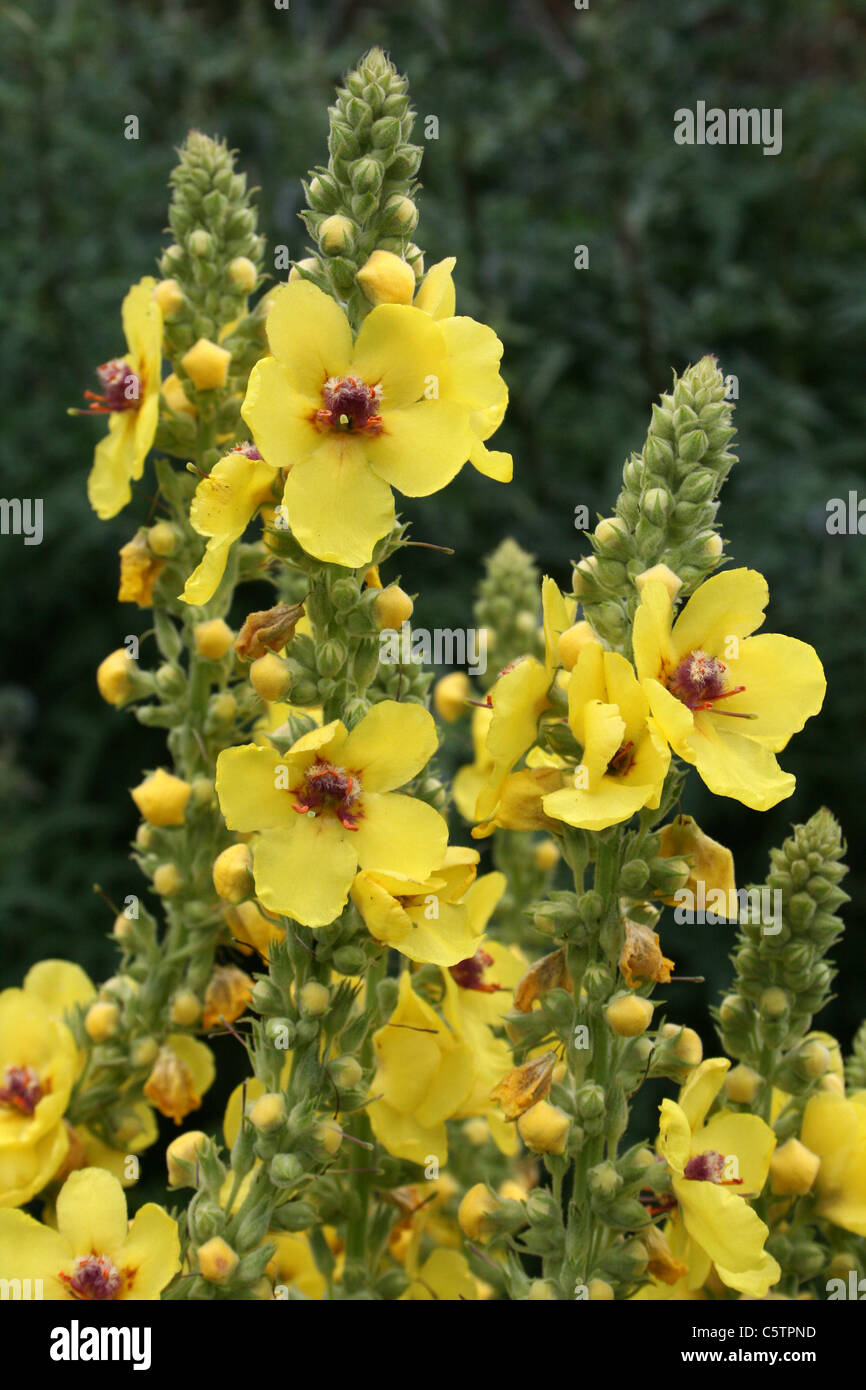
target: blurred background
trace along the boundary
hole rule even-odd
[[[820,1019],[847,1045],[864,1009],[864,789],[866,537],[826,534],[826,502],[858,489],[865,498],[863,361],[866,132],[866,12],[831,0],[654,3],[594,0],[581,12],[568,0],[419,0],[369,4],[351,0],[212,0],[93,6],[92,0],[30,0],[0,6],[0,119],[4,131],[2,281],[0,488],[3,496],[44,498],[44,543],[25,548],[21,537],[0,536],[0,854],[1,985],[14,984],[37,958],[68,955],[99,979],[114,971],[110,910],[92,891],[97,882],[115,899],[142,886],[127,853],[137,818],[127,790],[164,757],[162,736],[100,701],[93,676],[100,658],[147,623],[137,608],[116,606],[117,552],[148,508],[141,497],[115,521],[100,524],[86,502],[85,481],[101,426],[65,416],[93,381],[94,365],[121,351],[119,301],[165,246],[166,180],[189,127],[226,137],[259,193],[261,228],[270,242],[303,256],[299,178],[326,156],[327,106],[342,73],[375,42],[410,76],[424,156],[419,241],[430,261],[455,253],[460,309],[492,324],[502,339],[512,406],[496,444],[515,453],[515,482],[504,488],[467,469],[447,491],[411,506],[415,537],[455,548],[455,557],[414,549],[403,587],[419,593],[415,621],[426,628],[468,626],[482,557],[510,533],[564,586],[585,548],[572,520],[577,504],[606,515],[616,497],[623,460],[643,443],[652,401],[688,363],[711,351],[738,381],[738,465],[722,496],[729,555],[766,573],[773,594],[767,626],[815,644],[828,670],[828,703],[782,758],[799,779],[795,797],[764,816],[705,793],[693,777],[683,807],[735,852],[739,883],[764,878],[769,848],[822,803],[841,819],[852,867],[837,998]],[[706,105],[783,108],[783,153],[766,158],[759,148],[679,147],[673,139],[675,109]],[[684,975],[706,975],[706,984],[680,984],[669,1013],[713,1040],[706,1010],[729,979],[726,929],[667,927],[663,944]],[[124,118],[139,117],[140,139],[124,140]],[[574,247],[589,247],[589,269],[574,269]],[[438,117],[438,139],[423,140],[425,116]]]

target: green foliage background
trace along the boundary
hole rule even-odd
[[[862,460],[866,120],[863,10],[830,0],[740,0],[740,4],[594,0],[580,13],[566,0],[422,0],[366,4],[345,0],[293,0],[286,11],[265,0],[96,4],[89,0],[34,0],[0,6],[0,117],[3,133],[0,376],[0,488],[4,497],[43,497],[46,535],[40,548],[0,536],[0,622],[4,656],[0,708],[1,984],[47,954],[77,958],[98,978],[112,972],[111,911],[91,891],[98,881],[115,900],[142,887],[126,851],[137,820],[126,790],[162,758],[162,738],[100,702],[93,678],[98,660],[145,624],[139,609],[116,606],[116,552],[148,509],[144,498],[108,525],[89,512],[84,487],[98,426],[66,418],[100,362],[121,350],[119,303],[130,283],[155,269],[175,148],[191,125],[226,136],[260,193],[261,224],[270,244],[303,255],[299,177],[324,157],[327,106],[342,72],[376,42],[410,75],[422,138],[426,115],[438,117],[438,139],[426,140],[420,239],[430,261],[456,253],[460,309],[492,323],[503,340],[512,405],[499,439],[516,454],[516,482],[501,488],[467,469],[446,492],[412,506],[415,537],[455,547],[454,559],[416,549],[403,584],[419,594],[416,619],[424,627],[468,625],[482,555],[511,533],[564,585],[583,547],[572,520],[577,504],[606,514],[617,492],[623,458],[643,441],[651,401],[687,363],[710,350],[739,382],[739,464],[723,496],[730,555],[765,572],[773,595],[768,626],[814,643],[824,659],[831,688],[825,709],[783,757],[799,779],[795,798],[762,817],[692,786],[684,807],[735,851],[739,882],[764,877],[768,848],[824,801],[838,814],[851,846],[849,933],[840,953],[840,996],[822,1020],[847,1040],[864,1011],[864,701],[862,615],[866,584],[866,538],[826,535],[826,501],[865,487]],[[754,148],[677,147],[672,113],[701,99],[709,105],[783,108],[784,151],[775,159]],[[667,927],[664,944],[683,974],[705,974],[707,983],[670,986],[670,1014],[712,1038],[706,1009],[728,977],[726,929]],[[126,115],[139,116],[139,141],[123,139]],[[589,270],[574,269],[574,247],[589,246]]]

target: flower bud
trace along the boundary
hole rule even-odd
[[[337,255],[349,250],[352,245],[354,234],[354,227],[352,222],[342,214],[334,214],[324,219],[320,225],[318,232],[319,245],[324,252],[330,255]]]
[[[563,1111],[543,1099],[521,1115],[517,1122],[520,1135],[529,1149],[536,1153],[562,1154],[565,1150],[570,1123],[569,1117]]]
[[[117,1033],[120,1020],[120,1011],[116,1003],[105,1001],[97,1001],[90,1006],[85,1016],[84,1023],[85,1030],[90,1038],[97,1044],[106,1041]]]
[[[254,1101],[249,1110],[249,1119],[256,1129],[265,1133],[270,1133],[280,1128],[285,1121],[286,1111],[284,1098],[281,1093],[274,1092],[265,1094]]]
[[[527,1295],[528,1301],[557,1301],[558,1297],[556,1290],[552,1282],[542,1279],[535,1279],[530,1283]]]
[[[689,1068],[699,1065],[703,1057],[703,1047],[700,1037],[693,1029],[673,1023],[666,1023],[660,1031],[660,1038],[669,1040],[675,1039],[671,1054],[675,1058]]]
[[[183,825],[185,813],[191,790],[189,783],[159,768],[130,793],[142,816],[150,825],[160,827]]]
[[[177,530],[170,522],[160,521],[151,526],[147,532],[147,544],[153,553],[162,557],[167,557],[174,553],[177,546],[178,538]]]
[[[791,1138],[774,1151],[770,1163],[770,1183],[772,1192],[776,1195],[788,1195],[801,1196],[810,1191],[817,1176],[821,1163],[820,1157],[811,1151],[796,1138]]]
[[[619,1037],[635,1037],[645,1032],[651,1023],[654,1006],[650,1000],[634,994],[616,996],[605,1009],[605,1016],[612,1031]]]
[[[168,1173],[168,1185],[173,1188],[196,1185],[195,1176],[195,1166],[203,1145],[209,1141],[203,1132],[191,1130],[180,1135],[166,1147],[166,1161]],[[187,1165],[192,1165],[192,1173]]]
[[[101,662],[97,670],[96,677],[99,693],[106,702],[116,707],[121,706],[133,691],[133,677],[137,670],[136,663],[132,661],[125,649],[121,648],[115,650]]]
[[[464,672],[455,671],[441,678],[436,684],[433,691],[433,704],[436,711],[446,722],[454,722],[465,713],[470,693],[470,684],[468,678]]]
[[[169,861],[157,865],[153,872],[152,881],[154,889],[160,896],[165,897],[175,896],[181,889],[183,881],[180,870],[175,863]]]
[[[191,989],[181,989],[173,996],[170,1006],[170,1016],[171,1022],[180,1026],[190,1026],[197,1022],[201,1014],[202,1006],[198,997]]]
[[[231,356],[230,352],[207,338],[201,336],[181,359],[181,365],[196,389],[202,391],[222,388],[226,383]]]
[[[189,237],[189,249],[192,255],[202,259],[210,255],[213,249],[213,239],[207,231],[199,227],[191,233]]]
[[[367,299],[374,305],[386,303],[411,304],[415,291],[415,275],[412,267],[398,256],[389,251],[375,250],[358,272],[357,279]]]
[[[339,1125],[332,1119],[320,1119],[313,1125],[313,1138],[324,1148],[325,1152],[332,1156],[338,1152],[341,1146],[343,1138],[343,1132]]]
[[[559,637],[557,649],[559,661],[566,670],[572,670],[581,652],[588,643],[599,640],[589,623],[583,620],[574,624],[563,632]]]
[[[234,640],[234,632],[223,619],[212,619],[196,625],[193,632],[195,646],[198,654],[205,659],[215,661],[223,657],[230,648]]]
[[[279,701],[288,691],[291,685],[291,674],[286,662],[278,657],[272,651],[252,662],[250,667],[249,676],[254,689],[261,698],[269,702]]]
[[[667,565],[660,563],[644,571],[635,577],[635,586],[640,594],[648,582],[661,582],[665,587],[673,601],[682,587],[682,581]]]
[[[224,900],[236,904],[249,897],[252,890],[252,855],[248,845],[239,843],[228,847],[219,854],[213,865],[213,881],[216,892]]]
[[[308,1017],[316,1017],[326,1012],[330,1005],[330,990],[326,985],[317,981],[309,981],[299,990],[298,1001],[301,1009]]]
[[[156,283],[152,295],[160,310],[164,319],[174,318],[182,309],[185,303],[185,297],[179,282],[171,277]]]
[[[496,1212],[499,1206],[499,1201],[488,1189],[484,1183],[479,1182],[467,1191],[460,1204],[457,1217],[461,1230],[470,1240],[486,1243],[495,1233],[496,1228],[488,1219],[491,1214]]]
[[[762,1083],[760,1075],[753,1069],[741,1063],[733,1068],[727,1073],[725,1080],[725,1086],[728,1097],[732,1102],[746,1105],[750,1105],[755,1098]]]
[[[198,1248],[197,1255],[198,1269],[203,1278],[212,1283],[223,1284],[231,1277],[239,1262],[239,1257],[222,1237],[216,1236]]]
[[[546,839],[537,843],[533,850],[533,861],[536,868],[541,872],[547,873],[552,871],[558,864],[561,856],[557,844],[551,839]]]
[[[239,290],[248,295],[255,287],[258,278],[258,274],[255,264],[247,257],[242,256],[234,258],[229,264],[228,269],[229,277]]]
[[[391,584],[377,595],[373,608],[374,619],[379,630],[399,630],[404,622],[408,621],[412,614],[414,606],[412,599],[397,584]]]

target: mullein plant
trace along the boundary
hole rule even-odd
[[[489,557],[474,613],[492,660],[488,675],[433,677],[412,647],[411,533],[396,503],[445,488],[466,463],[504,485],[512,460],[492,442],[508,406],[495,333],[457,311],[451,257],[426,268],[416,234],[419,161],[405,78],[375,49],[347,77],[330,112],[329,160],[305,181],[308,251],[281,285],[269,284],[247,184],[225,145],[193,131],[172,177],[171,244],[122,302],[125,352],[101,365],[84,413],[107,417],[87,488],[98,517],[115,517],[143,490],[150,510],[120,551],[120,600],[151,614],[142,640],[124,638],[96,673],[104,700],[167,732],[166,756],[131,792],[141,818],[132,849],[151,896],[114,905],[118,973],[97,987],[72,961],[40,961],[0,1003],[0,1276],[39,1278],[54,1299],[696,1299],[841,1297],[866,1264],[866,1047],[861,1030],[849,1061],[812,1020],[830,996],[844,872],[840,828],[823,809],[773,852],[767,883],[737,895],[732,855],[679,809],[690,766],[713,792],[762,811],[792,795],[794,779],[775,758],[824,700],[821,662],[802,641],[761,633],[768,588],[756,570],[728,567],[716,521],[719,491],[733,463],[731,409],[714,359],[690,366],[655,407],[645,445],[625,463],[622,491],[564,592],[510,539]],[[715,1015],[724,1053],[704,1059],[700,1037],[668,1015],[673,969],[660,940],[663,908],[688,902],[732,935],[735,976]],[[228,1096],[220,1134],[190,1127],[207,1089],[220,1084],[207,1038],[219,1032],[247,1054],[248,1077]],[[169,1200],[126,1214],[142,1152],[158,1144],[157,1112],[180,1127],[165,1153]],[[651,1081],[663,1086],[657,1134],[626,1142],[632,1097]],[[463,729],[473,754],[448,787],[436,751],[448,725]],[[273,602],[253,611],[236,594],[249,580]],[[402,660],[386,659],[382,633],[401,636]],[[141,487],[150,450],[156,476]]]

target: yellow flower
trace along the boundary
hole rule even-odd
[[[384,701],[376,704],[350,734],[339,720],[304,735],[282,757],[272,748],[251,744],[224,750],[218,757],[216,787],[228,828],[255,835],[252,860],[257,895],[265,909],[286,915],[307,926],[326,926],[341,912],[358,868],[375,873],[396,874],[423,882],[444,857],[448,825],[428,804],[395,791],[418,773],[436,749],[435,721],[421,705]]]
[[[204,556],[196,569],[187,580],[181,597],[187,604],[204,605],[213,596],[223,576],[231,547],[241,536],[259,508],[272,498],[276,470],[264,461],[254,445],[242,445],[236,447],[214,465],[210,473],[198,483],[190,508],[190,522],[196,532],[207,539]]]
[[[802,1144],[820,1159],[820,1167],[815,1185],[818,1193],[817,1211],[834,1224],[859,1236],[866,1236],[866,1092],[861,1091],[848,1098],[834,1091],[820,1091],[809,1099],[805,1109],[801,1133]]]
[[[645,585],[635,619],[633,639],[636,669],[648,696],[655,721],[675,753],[694,766],[712,792],[732,797],[755,810],[767,810],[792,794],[796,779],[780,768],[775,756],[821,707],[826,687],[823,669],[814,649],[799,640],[775,634],[749,635],[762,625],[769,592],[765,579],[754,570],[740,569],[717,574],[699,587],[673,623],[673,605],[666,587],[654,581]]]
[[[400,1301],[478,1301],[478,1286],[464,1255],[461,1251],[437,1248],[431,1253],[420,1267],[411,1269],[411,1285],[400,1297]]]
[[[123,302],[122,321],[128,348],[127,357],[106,362],[98,370],[106,394],[99,396],[89,392],[91,410],[110,415],[108,435],[97,446],[88,483],[88,499],[101,520],[117,514],[131,499],[131,482],[141,478],[146,457],[157,429],[161,380],[162,314],[152,295],[155,284],[153,277],[145,277],[129,291]]]
[[[730,850],[704,833],[691,816],[680,815],[660,829],[659,856],[667,858],[684,858],[689,866],[689,878],[684,888],[697,897],[703,884],[703,893],[724,892],[726,904],[734,901],[736,893],[733,856]],[[676,905],[676,898],[662,898],[670,906]]]
[[[448,350],[442,330],[428,315],[409,305],[381,304],[365,318],[356,342],[342,308],[308,281],[296,281],[278,289],[266,323],[271,356],[259,361],[252,371],[242,412],[264,457],[275,468],[290,469],[282,500],[291,530],[305,550],[319,559],[351,567],[369,564],[376,542],[393,528],[395,512],[391,486],[409,496],[426,496],[441,489],[454,477],[471,452],[472,437],[467,406],[436,393],[447,367]]]
[[[156,1300],[180,1268],[180,1244],[176,1223],[161,1207],[151,1203],[142,1206],[131,1223],[128,1219],[126,1197],[119,1181],[101,1168],[85,1168],[69,1175],[56,1201],[57,1228],[47,1227],[21,1211],[0,1211],[0,1278],[42,1280],[43,1298],[54,1301]]]
[[[558,832],[559,826],[556,820],[547,815],[544,809],[544,800],[551,793],[562,788],[564,779],[560,766],[563,760],[543,754],[540,749],[532,749],[527,757],[527,763],[532,765],[507,775],[501,786],[497,806],[492,816],[481,824],[473,827],[471,834],[474,839],[486,839],[499,828],[518,830]]]
[[[178,1124],[191,1112],[200,1107],[202,1096],[212,1083],[215,1075],[215,1066],[212,1051],[196,1038],[183,1034],[172,1034],[160,1049],[152,1070],[143,1088],[144,1094],[160,1113],[171,1118]]]
[[[397,1006],[388,1021],[373,1037],[377,1069],[370,1089],[373,1100],[367,1109],[375,1136],[392,1155],[423,1165],[435,1157],[441,1166],[447,1159],[446,1120],[457,1116],[476,1083],[476,1064],[472,1045],[444,1022],[430,1005],[412,990],[410,973],[401,974]]]
[[[568,680],[569,726],[582,750],[582,760],[574,775],[573,783],[543,797],[544,813],[568,824],[598,831],[628,819],[642,807],[658,808],[670,758],[669,751],[649,718],[649,701],[627,660],[617,653],[603,650],[599,643],[591,642],[583,648]]]
[[[689,1240],[685,1261],[689,1267],[689,1287],[698,1288],[704,1284],[712,1263],[724,1284],[752,1297],[763,1298],[782,1273],[776,1261],[763,1249],[769,1231],[746,1200],[762,1193],[776,1141],[773,1131],[760,1117],[722,1110],[707,1120],[706,1116],[722,1086],[730,1063],[725,1059],[709,1059],[696,1068],[681,1091],[678,1103],[667,1099],[662,1102],[659,1148],[670,1170],[673,1192],[678,1205],[672,1226],[682,1223]]]
[[[476,850],[449,846],[442,864],[424,881],[414,881],[403,875],[360,871],[352,884],[351,897],[372,935],[414,961],[449,967],[474,954],[483,925],[471,911],[471,890],[476,876],[479,854]],[[497,873],[494,877],[501,893],[505,886],[503,875]]]
[[[253,985],[253,979],[234,965],[223,965],[215,968],[205,990],[204,1007],[202,1015],[202,1028],[209,1029],[220,1023],[225,1024],[234,1022],[244,1011],[251,997]]]
[[[141,607],[151,607],[154,584],[165,566],[165,562],[154,555],[149,548],[146,529],[142,528],[120,550],[120,582],[118,594],[118,602],[132,602]]]
[[[559,637],[572,623],[576,601],[563,596],[553,580],[545,576],[542,585],[542,602],[545,648],[544,662],[532,657],[522,658],[505,670],[489,691],[488,700],[492,713],[486,736],[486,747],[492,761],[490,769],[478,797],[474,815],[480,821],[487,821],[494,816],[507,776],[536,741],[539,717],[550,705],[548,694],[557,671]]]
[[[0,1206],[15,1206],[27,1202],[51,1180],[69,1150],[69,1138],[63,1118],[78,1069],[78,1053],[72,1033],[35,990],[7,989],[0,994]]]
[[[440,397],[461,401],[470,411],[470,425],[473,436],[469,460],[479,472],[497,481],[509,482],[514,474],[511,454],[487,449],[485,442],[500,427],[507,408],[508,390],[498,371],[503,349],[502,344],[492,329],[465,316],[455,316],[456,297],[452,274],[457,259],[447,258],[429,269],[415,296],[415,306],[428,312],[439,324],[445,337],[448,353],[448,368],[440,383]]]

